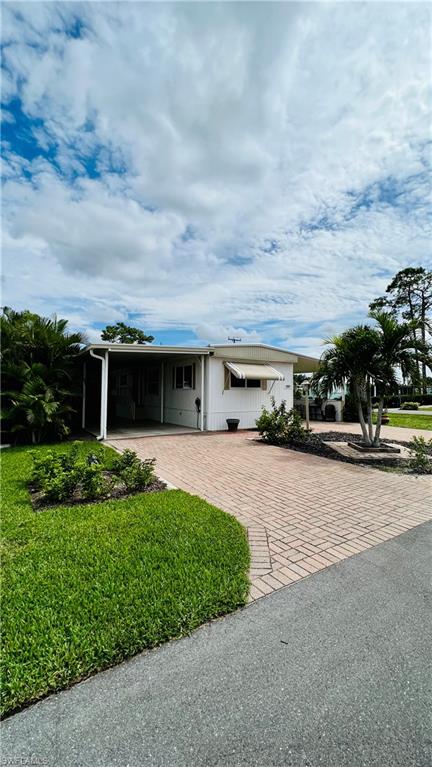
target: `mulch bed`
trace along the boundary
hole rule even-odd
[[[313,433],[307,442],[293,442],[288,444],[280,445],[280,447],[290,450],[311,454],[359,466],[365,465],[379,470],[396,469],[403,473],[419,476],[417,473],[412,471],[408,465],[408,459],[384,454],[382,458],[378,459],[363,457],[356,459],[342,455],[324,443],[327,442],[362,442],[363,438],[361,434],[355,433],[349,433],[334,431]],[[384,438],[380,441],[384,443],[397,444],[406,447],[410,446],[408,441],[395,440]],[[432,447],[428,451],[432,456]],[[262,440],[263,444],[267,444]]]
[[[363,436],[359,433],[351,433],[336,431],[331,431],[327,432],[321,432],[315,435],[324,441],[353,442],[357,442],[359,443],[363,441]],[[405,447],[409,447],[410,441],[406,441],[394,439],[381,438],[381,442],[389,444],[397,444]],[[432,446],[429,450],[429,452],[432,456]]]
[[[45,500],[43,492],[30,485],[29,490],[32,506],[35,511],[39,511],[61,506],[68,506],[96,504],[111,500],[127,499],[138,494],[159,492],[167,489],[167,485],[161,479],[156,479],[153,483],[145,487],[132,491],[127,489],[123,483],[120,483],[111,490],[109,494],[100,497],[96,499],[91,499],[83,498],[80,492],[79,487],[75,492],[73,498],[67,500],[52,502]],[[110,471],[105,473],[109,475]]]

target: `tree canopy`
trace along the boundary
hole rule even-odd
[[[408,267],[398,272],[386,288],[386,295],[376,298],[370,305],[370,311],[387,310],[403,320],[413,323],[412,336],[414,345],[417,350],[417,368],[418,378],[422,378],[424,387],[426,380],[427,367],[425,359],[421,359],[420,346],[424,347],[432,330],[432,272],[428,272],[422,267]]]
[[[114,343],[141,344],[151,343],[154,339],[153,335],[148,335],[141,329],[131,326],[126,325],[124,322],[118,322],[114,325],[107,325],[103,330],[101,334],[102,340]]]
[[[414,347],[413,334],[417,326],[415,322],[400,323],[393,313],[376,310],[369,313],[376,325],[360,325],[347,330],[343,333],[328,340],[329,348],[325,350],[321,358],[319,369],[312,379],[314,388],[324,397],[329,395],[337,387],[347,385],[356,402],[365,445],[379,446],[380,434],[385,395],[395,390],[398,384],[398,370],[415,380],[417,373],[416,361],[418,353],[426,354],[427,350],[418,340]],[[372,422],[372,385],[376,390],[379,400],[375,433]]]

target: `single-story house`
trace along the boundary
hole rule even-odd
[[[200,347],[160,346],[154,345],[95,343],[87,346],[81,354],[83,372],[82,397],[82,427],[102,439],[111,436],[129,436],[193,430],[210,431],[227,429],[226,418],[239,418],[239,429],[253,428],[263,406],[269,407],[272,396],[278,404],[284,399],[290,409],[293,405],[294,386],[293,377],[295,372],[309,373],[317,369],[319,360],[265,344],[218,344]]]

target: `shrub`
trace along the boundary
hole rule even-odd
[[[402,402],[400,409],[403,410],[418,410],[420,405],[416,402],[404,402],[403,404]]]
[[[95,500],[109,494],[113,486],[113,481],[104,475],[104,467],[102,463],[83,461],[76,464],[76,470],[79,475],[79,483],[82,497],[87,500]]]
[[[150,486],[155,480],[154,467],[155,459],[148,459],[143,461],[137,460],[134,464],[129,466],[122,470],[120,477],[124,482],[128,490],[133,491]]]
[[[432,450],[432,439],[428,440],[421,436],[417,437],[415,436],[409,444],[410,456],[409,467],[417,473],[424,474],[432,474],[432,462],[429,457]]]
[[[302,419],[300,413],[294,409],[288,412],[289,419],[287,424],[286,435],[288,442],[293,442],[306,441],[310,435],[310,431],[303,426]]]
[[[37,454],[32,454],[33,464],[31,478],[31,484],[38,489],[42,489],[48,479],[49,479],[57,473],[60,462],[60,456],[49,450],[43,456],[39,458]]]
[[[270,412],[264,406],[261,415],[256,421],[256,425],[264,441],[276,445],[286,444],[292,442],[306,441],[310,432],[303,426],[301,416],[296,410],[287,410],[285,400],[277,406],[273,397],[271,401],[272,409]]]
[[[78,444],[74,444],[68,452],[46,451],[41,459],[37,455],[33,455],[33,468],[31,482],[35,489],[41,492],[43,501],[53,503],[69,501],[76,499],[95,500],[107,497],[115,490],[123,493],[125,488],[129,491],[135,491],[149,487],[156,479],[154,472],[154,459],[140,460],[134,452],[128,450],[110,464],[105,456],[98,450],[81,459],[78,450]]]
[[[79,461],[79,443],[77,442],[72,445],[68,452],[59,452],[52,450],[48,450],[39,457],[39,453],[33,453],[33,468],[31,478],[31,483],[38,489],[44,489],[49,481],[62,474],[71,474],[76,471],[77,465]],[[94,454],[89,454],[86,458],[87,463],[97,462],[101,462],[101,457]]]
[[[146,487],[152,484],[156,478],[154,472],[155,459],[140,460],[135,452],[127,449],[119,457],[114,463],[113,469],[123,481],[128,490],[133,491]]]
[[[113,465],[113,470],[117,473],[119,473],[125,469],[130,467],[134,465],[138,459],[137,455],[133,450],[127,449],[115,459]]]
[[[432,394],[407,394],[397,395],[392,394],[385,397],[385,405],[388,407],[400,407],[401,403],[408,401],[412,402],[416,402],[420,405],[432,405]]]
[[[77,476],[75,472],[65,469],[60,460],[54,458],[45,470],[45,475],[40,474],[40,478],[36,485],[42,492],[45,499],[49,502],[57,502],[64,501],[72,497],[75,491],[77,484]]]

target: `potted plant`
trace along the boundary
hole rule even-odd
[[[231,418],[227,418],[226,421],[228,427],[228,431],[233,432],[237,431],[240,421],[239,419]]]

